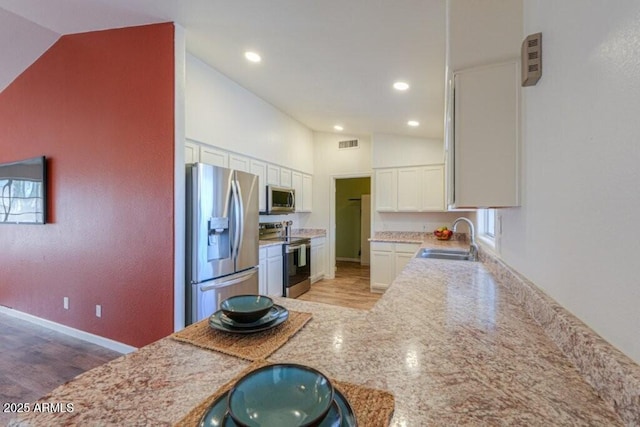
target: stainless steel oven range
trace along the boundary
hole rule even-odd
[[[311,247],[309,238],[298,238],[289,236],[287,232],[288,228],[283,223],[277,222],[270,223],[260,223],[260,240],[274,240],[282,242],[283,260],[283,296],[292,298],[296,298],[309,290],[311,285],[310,279],[311,265]]]

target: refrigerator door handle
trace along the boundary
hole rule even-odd
[[[232,255],[231,253],[232,258],[236,258],[239,252],[239,242],[241,227],[241,217],[239,217],[240,208],[238,200],[238,193],[237,182],[234,178],[231,181],[232,196],[232,200],[234,207],[234,219],[233,217],[234,225],[234,229],[233,240],[231,245]]]
[[[240,252],[242,247],[242,243],[244,238],[244,213],[245,215],[241,188],[240,183],[236,180],[236,194],[238,206],[237,213],[237,223],[239,227],[238,239],[236,245],[236,257]]]
[[[206,286],[199,287],[200,292],[206,292],[216,288],[226,287],[245,281],[250,277],[254,275],[258,272],[258,267],[254,267],[244,272],[221,278],[208,282]]]

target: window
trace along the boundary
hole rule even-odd
[[[495,247],[495,209],[479,209],[477,212],[478,216],[478,220],[479,236],[482,240],[491,245]]]

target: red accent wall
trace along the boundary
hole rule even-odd
[[[0,304],[43,318],[134,346],[142,346],[173,332],[174,210],[174,28],[172,23],[160,24],[63,36],[31,66],[0,94],[0,163],[42,155],[48,157],[49,181],[48,225],[22,225],[0,224]],[[102,318],[95,317],[95,304],[102,304]],[[65,295],[70,299],[70,310],[62,309]]]

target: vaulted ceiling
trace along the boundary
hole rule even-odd
[[[62,35],[104,29],[172,21],[185,28],[188,51],[262,98],[314,130],[333,132],[334,124],[342,124],[345,133],[356,134],[386,133],[441,139],[443,133],[445,45],[445,0],[325,0],[319,1],[277,0],[0,0],[0,91]],[[243,55],[246,50],[258,51],[263,59],[258,65],[247,62]],[[411,86],[405,93],[394,90],[391,85],[398,80],[406,81]],[[419,121],[419,127],[407,127],[407,120]]]

